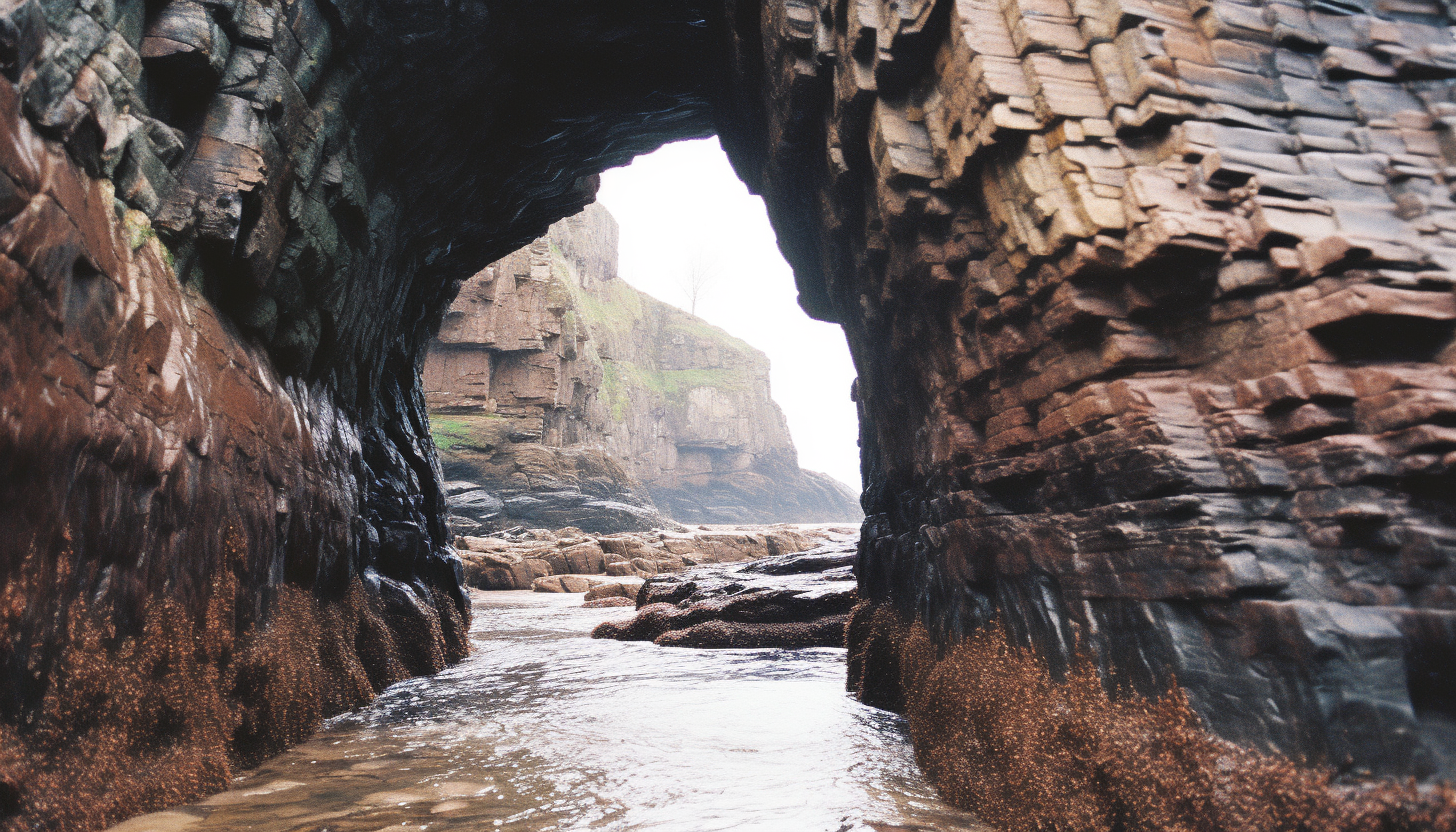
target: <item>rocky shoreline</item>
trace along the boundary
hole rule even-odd
[[[593,632],[593,637],[654,642],[658,645],[703,648],[762,648],[843,647],[850,613],[859,602],[853,570],[858,538],[835,537],[809,550],[763,558],[739,565],[702,567],[674,575],[656,576],[646,579],[636,594],[637,615],[628,620],[603,622]],[[601,596],[612,590],[606,586],[592,589]]]
[[[704,566],[788,556],[854,540],[857,530],[847,525],[700,526],[684,531],[660,529],[649,532],[595,534],[573,527],[553,531],[544,529],[510,529],[488,537],[460,536],[455,545],[463,563],[466,584],[481,590],[533,590],[545,592],[586,592],[592,585],[614,583],[588,579],[593,575],[636,581]]]

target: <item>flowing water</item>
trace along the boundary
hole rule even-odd
[[[474,594],[473,653],[465,662],[436,675],[391,686],[368,708],[330,720],[314,738],[236,779],[230,790],[196,804],[133,819],[114,832],[248,830],[355,832],[390,830],[779,830],[794,832],[869,830],[988,830],[939,801],[916,769],[901,719],[859,704],[845,693],[843,649],[705,651],[588,638],[598,621],[631,615],[631,608],[583,609],[580,595],[502,592]]]

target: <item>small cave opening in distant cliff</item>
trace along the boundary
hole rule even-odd
[[[1431,361],[1450,344],[1456,329],[1456,321],[1404,315],[1365,314],[1346,318],[1312,328],[1309,333],[1324,347],[1343,361],[1352,362]]]

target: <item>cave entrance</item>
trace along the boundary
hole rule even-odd
[[[781,255],[763,203],[739,181],[716,137],[676,142],[604,173],[596,204],[553,225],[547,234],[471,277],[450,309],[425,365],[424,379],[455,527],[477,534],[517,525],[613,532],[670,520],[689,524],[854,523],[859,521],[858,417],[849,392],[855,373],[841,327],[810,319],[798,305],[793,272]],[[527,470],[527,487],[502,475]],[[661,518],[621,509],[622,505],[661,513]]]

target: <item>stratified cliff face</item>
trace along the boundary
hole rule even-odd
[[[520,525],[552,529],[573,526],[591,532],[638,531],[669,524],[631,474],[599,446],[599,434],[583,422],[583,415],[602,384],[603,370],[578,307],[580,290],[545,237],[486,267],[462,285],[423,364],[423,382],[436,444],[440,451],[453,529],[465,534]],[[581,250],[581,263],[595,266],[587,275],[614,276],[616,227],[609,215],[597,208],[556,224],[551,239],[574,242]]]
[[[670,139],[719,132],[744,181],[763,195],[810,314],[844,324],[857,366],[868,511],[857,568],[864,605],[849,623],[852,684],[867,700],[906,709],[921,762],[946,796],[1011,829],[1378,828],[1417,802],[1406,827],[1451,825],[1452,791],[1329,792],[1320,773],[1450,776],[1456,661],[1456,396],[1451,9],[1427,0],[1176,0],[550,1],[171,0],[80,4],[15,0],[0,7],[0,782],[0,822],[10,828],[83,828],[222,786],[230,769],[304,736],[323,714],[363,701],[388,680],[437,668],[464,652],[464,599],[446,538],[445,497],[417,370],[459,284],[590,201],[593,174]]]
[[[921,762],[947,795],[1007,828],[1316,828],[1344,823],[1310,778],[1221,741],[1351,775],[1450,776],[1456,767],[1449,729],[1456,711],[1456,433],[1456,322],[1450,117],[1456,110],[1450,8],[1440,3],[1082,0],[1071,2],[732,2],[737,103],[723,141],[749,187],[764,193],[807,310],[845,325],[859,372],[868,515],[857,570],[866,607],[850,627],[851,684],[868,700],[906,709]]]
[[[784,417],[770,395],[768,357],[716,327],[636,290],[617,277],[616,223],[604,208],[593,206],[555,225],[543,239],[491,265],[463,285],[423,366],[425,389],[445,473],[460,494],[451,498],[459,526],[529,524],[607,531],[640,528],[663,522],[650,508],[683,522],[738,523],[843,521],[860,517],[855,493],[825,475],[800,470]]]

